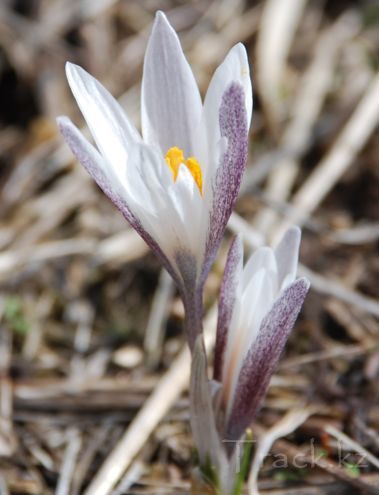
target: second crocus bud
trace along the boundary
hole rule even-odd
[[[227,495],[233,491],[231,462],[236,452],[235,447],[253,420],[262,402],[282,351],[299,313],[309,288],[309,282],[304,278],[296,279],[301,232],[297,227],[289,229],[276,249],[266,247],[258,248],[243,267],[243,249],[241,237],[235,238],[229,251],[220,293],[215,356],[214,379],[209,381],[206,374],[206,356],[203,346],[198,343],[193,357],[191,391],[192,425],[200,459],[212,464],[218,473],[228,473],[226,477],[221,475],[220,482],[223,492]]]

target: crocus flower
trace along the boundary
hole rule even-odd
[[[224,439],[238,440],[252,421],[268,388],[269,382],[284,346],[296,320],[309,287],[309,282],[304,278],[296,279],[299,246],[301,234],[300,229],[295,227],[288,230],[275,250],[265,246],[257,249],[243,268],[243,250],[241,238],[237,237],[232,244],[228,256],[220,294],[215,357],[214,380],[220,384],[218,395],[218,426]]]
[[[142,137],[117,102],[101,84],[81,68],[68,62],[66,68],[68,82],[96,143],[97,149],[89,143],[67,117],[59,117],[58,122],[60,131],[76,157],[130,223],[158,256],[177,284],[192,319],[189,323],[190,343],[194,342],[201,318],[199,310],[203,284],[213,261],[238,193],[247,157],[248,130],[252,111],[252,94],[247,57],[243,45],[238,44],[232,48],[212,78],[203,104],[191,69],[182,51],[178,37],[163,13],[158,11],[145,54],[141,97]]]
[[[234,239],[229,251],[220,292],[213,381],[208,379],[206,353],[201,334],[196,338],[192,360],[190,391],[191,425],[201,465],[208,472],[211,465],[222,494],[235,494],[235,464],[238,453],[237,444],[254,418],[267,390],[269,382],[284,346],[296,320],[309,287],[309,282],[304,278],[296,279],[299,247],[301,234],[300,229],[295,227],[288,230],[276,249],[265,247],[258,248],[243,267],[243,242],[239,236]]]

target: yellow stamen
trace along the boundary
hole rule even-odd
[[[172,173],[174,182],[176,181],[178,174],[180,165],[185,164],[190,172],[199,189],[202,195],[202,172],[201,167],[199,163],[195,157],[189,157],[186,161],[182,150],[177,147],[171,147],[167,152],[165,156],[165,160],[170,169]]]
[[[201,194],[202,192],[202,171],[200,165],[197,160],[193,157],[189,157],[186,162],[187,167],[191,173],[200,191]]]
[[[177,147],[171,147],[167,152],[165,156],[165,160],[172,172],[174,181],[175,183],[178,173],[180,164],[185,162],[184,158],[183,151]]]

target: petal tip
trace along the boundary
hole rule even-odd
[[[96,81],[95,78],[79,65],[70,62],[66,62],[65,66],[66,76],[70,86],[72,89],[75,86],[88,83],[88,81]]]
[[[156,13],[154,21],[153,29],[172,30],[174,30],[173,29],[166,15],[163,11],[159,10]]]
[[[56,117],[56,122],[58,127],[60,131],[65,127],[70,124],[71,124],[71,120],[66,116],[63,115]]]
[[[232,49],[233,50],[238,51],[239,53],[247,58],[247,53],[245,45],[241,42],[236,43]]]
[[[80,69],[80,66],[68,61],[66,61],[65,65],[65,69],[66,75],[68,78],[76,72],[78,72],[78,69]]]
[[[279,244],[282,243],[286,244],[288,243],[292,246],[298,251],[299,251],[302,231],[299,227],[294,225],[294,226],[289,227],[285,232]]]
[[[83,79],[86,75],[88,75],[85,70],[80,67],[80,66],[70,62],[66,62],[65,67],[65,71],[68,83],[72,91],[74,92],[74,88],[80,84]]]
[[[301,230],[299,226],[295,225],[292,225],[288,230],[289,233],[295,237],[295,236],[299,238],[300,240],[301,236]]]
[[[305,277],[302,277],[298,279],[298,283],[300,287],[302,287],[305,293],[306,294],[309,290],[311,285],[309,280]]]
[[[244,249],[243,242],[243,235],[242,233],[238,233],[232,240],[230,250],[234,249],[237,254],[243,259],[243,253]]]
[[[167,17],[165,13],[161,10],[158,10],[155,15],[155,20],[158,21],[167,21]]]

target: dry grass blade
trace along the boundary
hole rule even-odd
[[[10,331],[3,322],[4,300],[2,297],[0,300],[0,455],[6,457],[10,456],[14,453],[16,446],[16,438],[14,434],[12,417],[13,415],[13,387],[11,379],[9,375],[12,350],[12,336]]]
[[[334,280],[330,277],[326,277],[314,272],[300,263],[298,271],[300,275],[305,276],[310,280],[313,289],[323,294],[333,296],[340,300],[354,305],[378,317],[379,317],[379,302],[374,299],[347,288],[341,282]]]
[[[281,101],[280,97],[281,87],[283,83],[286,59],[300,19],[306,4],[306,0],[287,0],[285,3],[280,0],[266,0],[262,15],[256,50],[257,80],[257,87],[264,104],[268,119],[273,131],[277,132],[277,126],[281,118]]]
[[[139,481],[141,477],[146,470],[146,466],[144,463],[137,459],[130,467],[125,474],[117,486],[115,490],[113,490],[111,495],[123,495],[128,492],[132,485]]]
[[[162,377],[152,393],[146,401],[114,449],[110,454],[86,490],[85,495],[108,495],[130,465],[160,421],[164,417],[181,394],[188,386],[190,367],[190,359],[189,352],[186,347],[178,355],[168,370]],[[207,347],[211,346],[214,339],[215,315],[215,310],[211,310],[205,321],[205,339]]]
[[[374,242],[379,239],[379,225],[376,221],[375,223],[360,225],[353,228],[347,229],[340,229],[332,233],[328,236],[332,241],[351,245],[357,245]]]
[[[379,316],[379,302],[344,286],[341,282],[337,281],[314,272],[300,263],[298,270],[299,275],[307,277],[311,283],[312,289],[323,294],[333,296],[341,300],[354,305],[376,316]],[[242,233],[245,241],[249,244],[251,248],[255,249],[263,244],[262,236],[245,220],[234,212],[228,224],[228,228],[235,234]]]
[[[379,495],[379,489],[377,472],[375,476],[361,477],[356,477],[351,473],[348,472],[343,466],[329,458],[325,458],[324,456],[315,456],[310,453],[307,454],[286,440],[279,439],[273,447],[273,451],[281,452],[288,456],[291,459],[296,460],[297,456],[301,456],[305,464],[314,467],[316,467],[340,481],[346,486],[350,488],[350,492],[374,495]]]
[[[136,126],[141,129],[140,100],[143,57],[156,9],[162,9],[175,27],[204,97],[214,70],[235,43],[244,42],[252,69],[255,104],[250,137],[252,153],[237,207],[228,224],[231,232],[242,232],[247,246],[255,248],[273,240],[279,227],[296,220],[303,222],[302,261],[299,272],[311,279],[312,289],[260,414],[260,424],[272,425],[306,398],[320,413],[307,420],[297,434],[273,442],[272,452],[307,456],[309,438],[329,454],[327,459],[298,473],[293,461],[285,471],[259,469],[259,492],[272,495],[352,495],[378,492],[379,414],[376,385],[379,367],[378,336],[378,231],[379,179],[377,163],[378,136],[373,132],[378,120],[378,22],[374,2],[281,0],[190,0],[154,0],[149,2],[109,0],[2,0],[0,8],[0,304],[4,310],[0,330],[0,493],[6,495],[72,495],[118,493],[189,493],[193,443],[188,429],[188,398],[179,396],[187,386],[189,366],[181,328],[183,309],[178,297],[171,298],[172,285],[145,243],[117,212],[73,157],[57,131],[55,116],[66,113],[91,141],[64,74],[65,60],[77,63],[97,78],[118,100]],[[204,306],[211,305],[218,295],[226,241],[205,286]],[[373,456],[358,473],[338,463],[338,444],[343,443],[343,454]],[[152,367],[144,366],[144,346]],[[167,222],[165,214],[157,222]]]
[[[306,408],[295,409],[288,412],[282,419],[269,429],[259,435],[258,442],[255,452],[250,471],[248,483],[249,491],[249,495],[259,495],[258,484],[258,473],[263,461],[269,452],[274,442],[280,438],[288,435],[294,431],[303,423],[307,420],[310,415],[314,413],[313,408]]]
[[[320,203],[331,190],[346,171],[354,162],[355,158],[372,134],[379,122],[379,75],[376,75],[357,107],[329,152],[307,179],[293,198],[292,203],[296,210],[285,219],[277,230],[275,238],[279,239],[288,226],[292,224],[302,224],[309,214],[313,212]]]
[[[81,438],[78,431],[75,429],[70,429],[67,435],[67,445],[62,465],[60,476],[55,494],[56,495],[68,495],[71,493],[70,489],[74,472],[80,451],[81,447]]]
[[[174,285],[172,279],[166,270],[162,269],[157,289],[153,301],[145,334],[144,342],[144,346],[147,362],[150,367],[155,367],[159,361],[162,351],[162,347],[164,327],[164,323],[168,310],[168,305],[174,291]]]
[[[379,459],[374,455],[357,442],[352,439],[347,435],[337,429],[331,425],[325,425],[325,431],[330,435],[339,441],[342,445],[347,447],[353,451],[359,454],[363,458],[368,461],[374,466],[379,469]]]
[[[189,375],[189,357],[187,349],[184,349],[173,363],[168,372],[164,375],[152,394],[145,403],[123,436],[114,449],[110,454],[85,492],[86,495],[106,495],[110,493],[115,485],[120,479],[133,460],[145,443],[159,422],[187,386]]]
[[[278,161],[269,177],[266,195],[277,202],[286,200],[293,186],[299,170],[299,161],[309,148],[313,129],[323,105],[328,92],[332,85],[335,72],[335,67],[341,47],[350,39],[356,35],[361,26],[359,17],[356,12],[347,12],[340,17],[336,23],[320,34],[316,45],[313,59],[298,84],[298,91],[290,110],[290,120],[284,131],[279,143],[279,147],[283,152],[284,157]],[[254,220],[254,226],[263,233],[274,235],[274,227],[279,215],[271,209],[267,208],[260,211]]]

